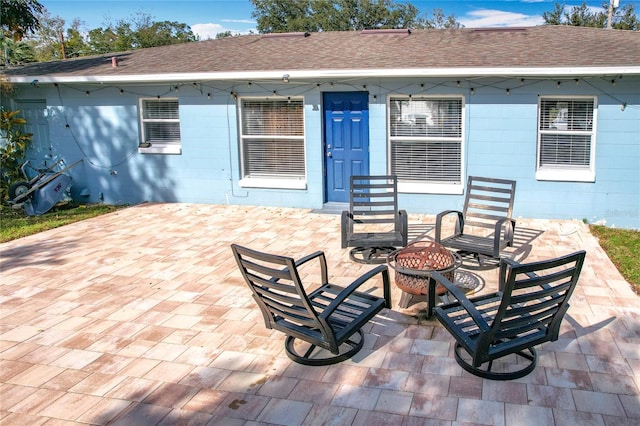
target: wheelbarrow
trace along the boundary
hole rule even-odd
[[[32,216],[40,215],[46,213],[56,204],[60,201],[71,184],[72,178],[64,173],[83,161],[79,160],[59,171],[53,169],[64,161],[61,159],[45,169],[36,169],[38,173],[34,178],[29,179],[25,169],[29,162],[27,160],[21,167],[22,174],[25,178],[25,181],[16,182],[9,187],[9,203],[15,206],[21,206],[27,215]]]

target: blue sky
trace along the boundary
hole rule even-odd
[[[106,23],[130,18],[138,12],[149,14],[156,21],[175,21],[188,24],[201,39],[214,38],[218,32],[229,30],[233,33],[243,34],[255,29],[255,22],[251,16],[254,6],[247,0],[104,0],[100,1],[84,0],[40,0],[52,16],[59,16],[69,24],[76,18],[84,22],[83,28],[88,30],[102,26]],[[441,8],[446,15],[453,14],[465,27],[530,26],[542,24],[542,12],[554,10],[554,0],[496,0],[492,1],[470,0],[442,0],[438,1],[408,0],[423,13],[431,14],[434,8]],[[640,0],[620,0],[620,6],[631,3],[635,4],[636,14],[640,13]],[[587,4],[597,10],[601,10],[601,5],[605,0],[587,0]],[[563,0],[567,7],[580,5],[583,0]]]

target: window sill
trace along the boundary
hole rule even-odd
[[[256,178],[247,178],[239,180],[240,187],[245,188],[260,188],[283,189],[290,189],[303,190],[307,188],[306,181],[301,179]]]
[[[436,194],[444,194],[457,195],[462,194],[464,189],[462,184],[444,184],[422,183],[406,183],[398,182],[398,192],[403,193],[413,193]]]
[[[595,182],[595,172],[588,170],[559,170],[548,169],[544,170],[538,170],[536,173],[536,180],[547,181],[584,182]]]
[[[138,146],[138,152],[144,154],[181,154],[182,152],[181,145],[173,144],[160,144],[154,143],[156,144],[149,144],[149,146],[141,146],[143,145]]]

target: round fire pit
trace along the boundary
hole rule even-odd
[[[430,241],[419,241],[408,245],[404,248],[395,251],[388,256],[387,262],[390,267],[395,270],[395,283],[403,292],[413,295],[428,295],[431,273],[437,271],[450,281],[454,282],[455,270],[461,265],[460,257],[450,251],[440,244]],[[438,284],[435,290],[435,295],[443,295],[446,291],[445,287]],[[429,301],[430,305],[435,301]]]

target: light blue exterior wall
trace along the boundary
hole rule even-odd
[[[72,195],[80,201],[116,204],[134,204],[149,201],[236,204],[320,208],[324,201],[324,167],[322,93],[326,91],[369,91],[370,169],[372,174],[388,173],[387,99],[389,95],[462,95],[464,100],[463,182],[469,174],[514,179],[517,183],[514,213],[515,217],[604,220],[609,227],[640,228],[640,77],[625,77],[612,84],[610,78],[602,78],[546,80],[500,78],[462,81],[460,85],[450,79],[367,79],[331,84],[327,82],[276,84],[237,82],[212,82],[193,84],[168,84],[126,86],[66,84],[19,87],[14,100],[44,100],[47,106],[50,146],[36,155],[63,158],[69,163],[81,158],[84,162],[70,171],[74,180]],[[274,90],[280,96],[304,96],[306,190],[248,188],[240,186],[240,161],[238,145],[238,110],[236,97],[273,96]],[[597,100],[595,182],[540,181],[536,179],[538,96],[575,96],[595,96]],[[140,130],[138,110],[140,98],[158,97],[179,98],[182,154],[176,155],[138,153]],[[426,194],[404,193],[400,197],[400,206],[410,212],[434,214],[445,209],[461,208],[464,198],[463,194]]]

